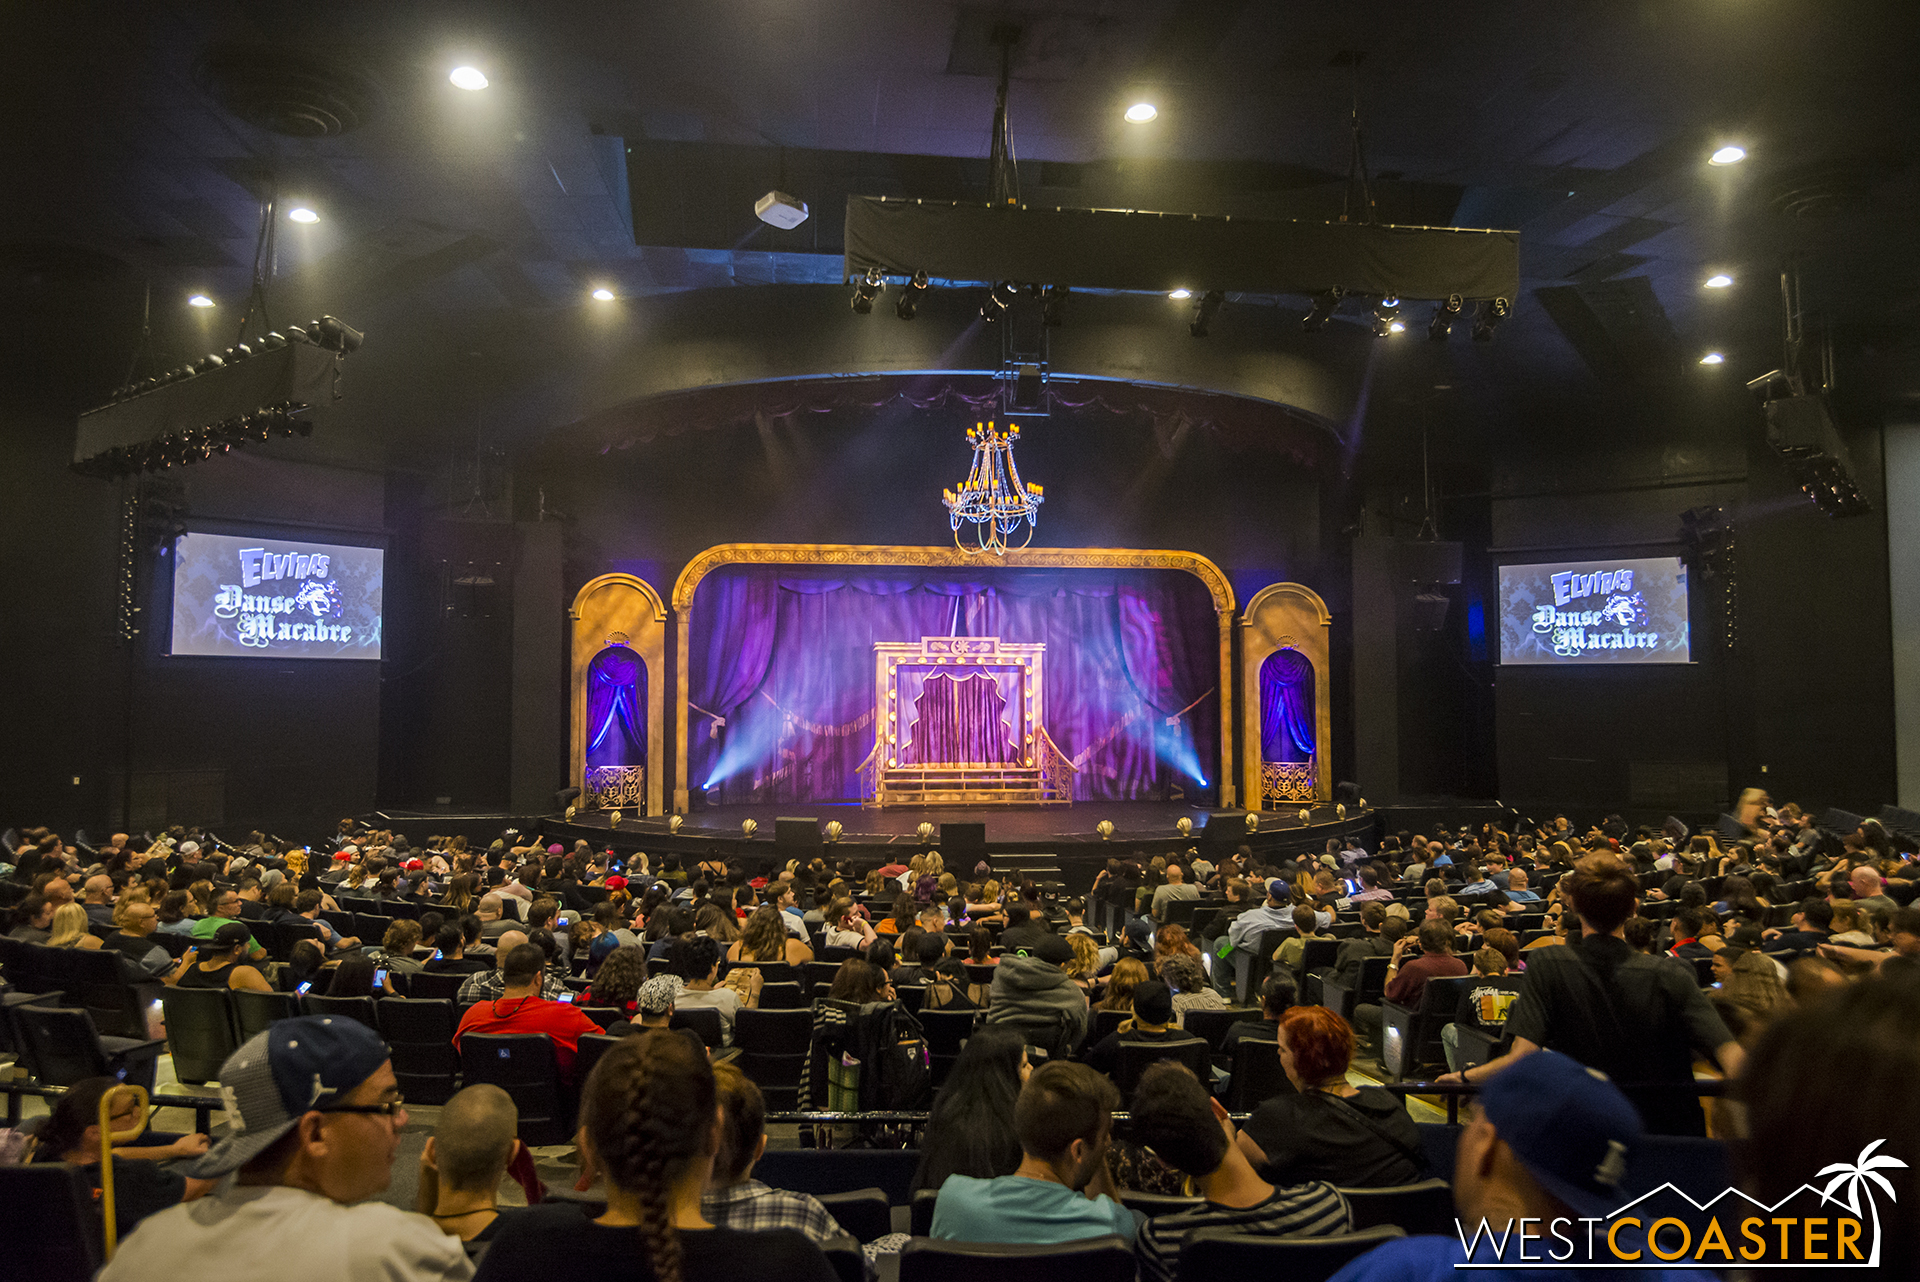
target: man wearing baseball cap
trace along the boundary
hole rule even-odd
[[[1346,1265],[1331,1282],[1471,1282],[1520,1276],[1531,1282],[1577,1281],[1584,1275],[1545,1260],[1547,1248],[1564,1249],[1545,1235],[1550,1220],[1608,1216],[1636,1196],[1621,1183],[1644,1133],[1633,1103],[1604,1075],[1562,1054],[1542,1051],[1526,1057],[1487,1082],[1457,1146],[1453,1193],[1460,1229],[1476,1246],[1474,1264],[1518,1263],[1518,1229],[1530,1234],[1529,1255],[1540,1267],[1497,1271],[1459,1268],[1469,1262],[1459,1235],[1419,1235],[1391,1241]],[[1631,1275],[1647,1282],[1711,1282],[1712,1275],[1701,1271],[1635,1268]],[[1513,1244],[1502,1258],[1494,1244],[1506,1235],[1514,1228]],[[1584,1243],[1584,1233],[1577,1223],[1563,1232]],[[1474,1237],[1483,1220],[1489,1231]]]
[[[474,1272],[459,1239],[441,1232],[429,1218],[369,1199],[385,1188],[406,1117],[386,1046],[374,1031],[351,1019],[320,1016],[281,1020],[243,1044],[223,1065],[218,1078],[229,1121],[228,1134],[183,1173],[202,1180],[235,1174],[219,1191],[150,1216],[123,1243],[98,1282],[178,1282],[179,1278],[212,1274],[228,1282],[338,1282],[342,1277],[466,1281]]]

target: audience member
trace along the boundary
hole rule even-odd
[[[989,1179],[1013,1174],[1021,1162],[1021,1148],[1014,1121],[1016,1100],[1032,1072],[1022,1034],[1010,1028],[984,1024],[971,1034],[934,1099],[920,1149],[922,1153],[911,1183],[912,1190],[939,1189],[952,1174]]]
[[[1071,945],[1057,936],[1049,935],[1030,950],[1004,955],[995,967],[986,1021],[990,1024],[1008,1024],[1019,1030],[1029,1043],[1045,1050],[1054,1058],[1064,1057],[1084,1040],[1089,1014],[1087,998],[1064,968],[1074,960]]]
[[[1121,1045],[1128,1043],[1168,1043],[1190,1041],[1190,1035],[1174,1025],[1171,989],[1161,981],[1148,979],[1134,989],[1131,1019],[1122,1021],[1119,1029],[1088,1049],[1083,1057],[1086,1064],[1102,1074],[1112,1076],[1118,1068]]]
[[[214,1181],[189,1179],[162,1163],[204,1155],[209,1145],[205,1134],[190,1134],[165,1145],[138,1146],[139,1133],[113,1143],[116,1233],[123,1238],[143,1219],[157,1211],[201,1196],[214,1187]],[[101,1145],[99,1106],[106,1093],[122,1083],[111,1077],[91,1077],[71,1084],[53,1103],[50,1114],[33,1139],[32,1163],[62,1162],[78,1167],[93,1190],[99,1208]],[[138,1102],[130,1092],[115,1101],[110,1119],[110,1131],[144,1131],[146,1119]]]
[[[671,955],[671,967],[686,985],[676,996],[676,1006],[681,1009],[713,1009],[720,1015],[723,1045],[732,1045],[736,1013],[742,1007],[757,1007],[763,978],[757,968],[747,968],[747,991],[745,997],[735,988],[717,984],[721,951],[719,943],[711,938],[695,936],[678,940]]]
[[[263,992],[273,991],[264,975],[250,963],[251,938],[246,925],[236,922],[226,922],[205,945],[206,953],[202,955],[198,946],[188,948],[164,982],[178,987],[229,989]]]
[[[1257,1019],[1238,1021],[1228,1027],[1222,1037],[1220,1045],[1221,1054],[1231,1059],[1235,1046],[1242,1040],[1272,1041],[1276,1039],[1279,1019],[1298,1001],[1298,990],[1290,973],[1274,972],[1263,982],[1260,991],[1260,1011]]]
[[[517,1109],[505,1089],[485,1083],[465,1086],[443,1105],[432,1135],[426,1140],[420,1159],[417,1198],[418,1209],[430,1216],[441,1231],[467,1242],[489,1242],[503,1220],[497,1201],[500,1182],[520,1150]]]
[[[546,956],[533,944],[520,944],[504,956],[501,974],[505,985],[500,996],[478,1002],[465,1011],[452,1042],[457,1050],[467,1034],[545,1034],[553,1044],[556,1064],[562,1081],[572,1083],[572,1069],[580,1036],[601,1031],[597,1023],[570,1004],[545,999],[540,992]]]
[[[1507,956],[1497,948],[1489,946],[1479,950],[1473,955],[1474,980],[1462,993],[1453,1021],[1441,1028],[1441,1040],[1449,1071],[1458,1071],[1460,1029],[1466,1028],[1485,1033],[1498,1038],[1505,1026],[1509,1012],[1521,989],[1521,977],[1509,973]]]
[[[700,1214],[719,1227],[754,1232],[785,1228],[796,1230],[818,1243],[844,1236],[844,1231],[821,1202],[812,1195],[774,1189],[751,1176],[753,1168],[766,1149],[767,1138],[764,1130],[765,1104],[760,1090],[736,1064],[723,1063],[712,1066],[721,1119],[711,1178],[700,1200]]]

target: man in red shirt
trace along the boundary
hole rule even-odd
[[[475,1004],[466,1011],[452,1041],[457,1051],[465,1034],[545,1034],[553,1044],[556,1063],[562,1080],[571,1083],[579,1036],[602,1031],[593,1020],[569,1004],[541,998],[540,989],[547,956],[538,946],[523,943],[510,950],[501,969],[505,987],[501,997]]]
[[[1384,993],[1385,999],[1405,1007],[1419,1008],[1428,979],[1468,975],[1469,969],[1452,951],[1454,939],[1452,927],[1444,920],[1430,918],[1421,922],[1417,935],[1422,954],[1410,961],[1401,961],[1408,946],[1416,936],[1403,936],[1393,943]],[[1383,1015],[1381,1007],[1371,1004],[1356,1006],[1352,1023],[1357,1035],[1373,1038],[1377,1046]]]

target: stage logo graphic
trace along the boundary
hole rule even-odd
[[[1660,643],[1660,632],[1646,629],[1651,619],[1643,594],[1633,589],[1634,571],[1624,568],[1615,571],[1584,574],[1564,572],[1549,576],[1555,603],[1541,605],[1535,610],[1531,624],[1535,633],[1551,634],[1553,652],[1563,657],[1575,657],[1590,649],[1605,650],[1656,649]],[[1604,594],[1607,600],[1596,609],[1570,610],[1558,608],[1597,594]]]
[[[1568,1267],[1746,1269],[1790,1266],[1800,1268],[1879,1269],[1882,1233],[1876,1194],[1895,1200],[1894,1188],[1881,1171],[1907,1168],[1907,1162],[1877,1151],[1885,1141],[1876,1139],[1852,1162],[1826,1165],[1815,1178],[1829,1177],[1824,1189],[1807,1182],[1770,1206],[1736,1189],[1725,1189],[1702,1203],[1669,1182],[1624,1204],[1610,1215],[1513,1220],[1497,1232],[1484,1219],[1471,1228],[1456,1219],[1456,1231],[1467,1260],[1456,1269]]]
[[[252,648],[269,648],[277,642],[351,642],[352,628],[332,621],[343,615],[340,588],[327,576],[331,559],[328,555],[270,552],[261,547],[238,550],[241,584],[222,584],[214,596],[214,617],[234,622],[238,644]],[[295,580],[299,584],[292,594],[245,591],[275,580]]]
[[[1611,560],[1597,563],[1500,566],[1499,572],[1500,656],[1502,664],[1593,664],[1686,663],[1689,659],[1686,569],[1678,557]]]

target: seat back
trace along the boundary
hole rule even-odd
[[[755,1167],[754,1176],[775,1188],[819,1195],[872,1188],[882,1189],[891,1203],[904,1204],[909,1200],[911,1184],[922,1154],[916,1149],[889,1150],[883,1149],[769,1149]]]
[[[574,1069],[574,1081],[583,1089],[594,1067],[607,1052],[621,1041],[623,1037],[607,1034],[584,1034],[578,1039]]]
[[[1118,1030],[1120,1024],[1130,1018],[1130,1011],[1096,1009],[1091,1012],[1090,1026],[1087,1036],[1087,1045],[1095,1045]]]
[[[1449,1235],[1455,1231],[1454,1207],[1451,1185],[1446,1179],[1435,1178],[1412,1184],[1388,1187],[1340,1189],[1350,1206],[1352,1228],[1357,1231],[1384,1225],[1396,1226],[1408,1235]]]
[[[909,1232],[912,1237],[921,1238],[930,1236],[939,1190],[923,1188],[913,1191],[909,1209]]]
[[[934,1087],[942,1085],[976,1024],[979,1012],[972,1010],[921,1009],[916,1016],[923,1028],[930,1057],[930,1069]]]
[[[850,1236],[842,1236],[818,1244],[839,1282],[868,1282],[869,1273],[865,1255],[859,1242]]]
[[[463,1036],[460,1048],[460,1062],[463,1084],[489,1083],[501,1087],[512,1098],[518,1112],[518,1139],[531,1146],[567,1143],[573,1132],[572,1114],[562,1090],[551,1040],[542,1034],[491,1034],[469,1033]]]
[[[88,1077],[108,1075],[107,1059],[90,1016],[86,1010],[21,1004],[9,1010],[17,1048],[35,1078],[44,1086],[70,1086]]]
[[[1222,1009],[1194,1009],[1186,1011],[1183,1016],[1183,1026],[1190,1035],[1202,1038],[1208,1043],[1211,1052],[1218,1052],[1225,1034],[1232,1024],[1243,1021],[1258,1020],[1261,1016],[1260,1007],[1235,1007]]]
[[[789,1110],[796,1105],[799,1079],[806,1066],[811,1034],[812,1016],[808,1010],[763,1010],[744,1007],[735,1014],[735,1047],[741,1052],[741,1069],[761,1090],[771,1111]]]
[[[1312,1238],[1295,1238],[1239,1234],[1227,1229],[1211,1228],[1191,1230],[1183,1240],[1180,1263],[1182,1276],[1205,1277],[1261,1277],[1284,1278],[1289,1282],[1325,1282],[1349,1262],[1382,1244],[1405,1235],[1397,1226],[1378,1226],[1353,1233]]]
[[[815,1195],[845,1232],[862,1243],[874,1241],[892,1232],[891,1208],[887,1193],[877,1186],[862,1189]]]
[[[802,1009],[805,1005],[801,984],[796,981],[766,982],[762,986],[759,998],[760,1008],[768,1010],[779,1010]]]
[[[710,1050],[721,1047],[724,1039],[724,1022],[720,1013],[716,1008],[697,1008],[675,1009],[669,1021],[669,1026],[675,1028],[684,1027],[692,1029]]]
[[[456,999],[466,976],[457,974],[428,973],[423,971],[409,976],[408,992],[411,997],[452,1001]]]
[[[1382,1025],[1381,1061],[1394,1080],[1400,1080],[1421,1064],[1438,1062],[1444,1057],[1441,1029],[1450,1023],[1468,986],[1475,982],[1472,975],[1429,979],[1423,988],[1420,1006],[1411,1012],[1390,1005],[1385,1008]]]
[[[89,1282],[103,1263],[100,1223],[94,1208],[93,1189],[80,1168],[61,1163],[0,1166],[0,1204],[6,1207],[10,1220],[24,1229],[10,1235],[7,1251],[10,1275],[42,1282]]]
[[[1119,1056],[1114,1078],[1123,1096],[1130,1096],[1147,1066],[1163,1059],[1175,1060],[1187,1066],[1204,1085],[1211,1083],[1211,1051],[1204,1039],[1189,1037],[1161,1042],[1135,1042],[1123,1037],[1119,1044]]]
[[[292,916],[270,923],[255,932],[275,961],[286,962],[290,960],[294,946],[302,940],[319,938],[319,927],[315,922]]]
[[[759,969],[764,983],[777,983],[798,982],[800,978],[799,971],[791,964],[780,962],[741,961],[730,964],[729,969],[740,967]]]
[[[234,989],[230,995],[237,1027],[237,1035],[242,1042],[259,1033],[266,1031],[271,1024],[279,1020],[296,1017],[299,1013],[297,997],[290,993],[276,992],[264,993]]]
[[[16,989],[23,992],[46,993],[61,988],[56,978],[56,967],[60,951],[40,945],[8,938],[0,941],[0,962],[4,962],[6,978]]]
[[[1136,1264],[1131,1246],[1117,1234],[1067,1243],[1050,1245],[965,1243],[919,1238],[909,1240],[900,1253],[899,1282],[974,1282],[986,1275],[998,1282],[1134,1282]]]
[[[1300,973],[1333,967],[1337,961],[1337,954],[1341,939],[1337,937],[1330,939],[1307,939],[1303,941],[1301,958],[1297,969]]]
[[[383,997],[374,1002],[378,1030],[391,1048],[392,1065],[401,1091],[408,1100],[428,1104],[444,1104],[455,1092],[459,1062],[451,1043],[458,1024],[451,1002],[441,999]]]
[[[299,999],[304,1013],[315,1016],[329,1015],[354,1019],[377,1031],[379,1025],[373,997],[333,997],[309,993]]]
[[[1230,1058],[1230,1081],[1223,1103],[1231,1112],[1250,1111],[1265,1099],[1294,1092],[1294,1088],[1281,1067],[1276,1038],[1241,1037],[1234,1045]]]
[[[146,1002],[140,989],[128,982],[117,951],[69,949],[49,949],[53,986],[63,992],[68,1003],[88,1009],[96,1027],[103,1035],[146,1039]]]
[[[168,1042],[177,1080],[198,1085],[217,1078],[222,1064],[237,1048],[240,1041],[230,992],[220,989],[167,987],[161,997]]]

